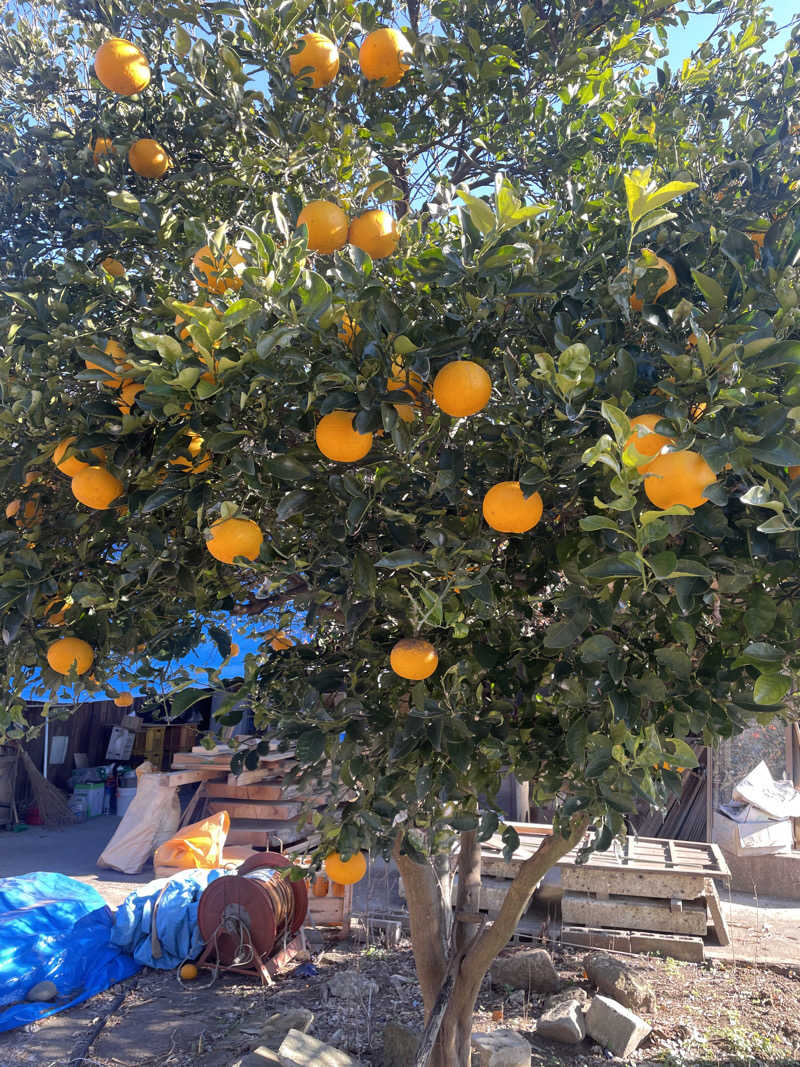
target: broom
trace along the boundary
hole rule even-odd
[[[37,768],[26,751],[19,745],[18,750],[25,770],[28,776],[34,797],[34,801],[45,826],[60,826],[74,822],[74,815],[68,806],[65,794],[45,778]]]

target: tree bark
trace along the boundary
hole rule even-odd
[[[498,915],[489,926],[479,925],[480,883],[480,844],[474,831],[463,833],[458,861],[459,883],[454,931],[447,939],[450,899],[444,897],[432,863],[418,865],[395,850],[395,858],[404,882],[409,913],[412,944],[425,1012],[426,1032],[416,1067],[469,1067],[472,1020],[475,1004],[482,982],[492,962],[509,940],[526,909],[536,886],[549,869],[583,837],[589,820],[583,814],[572,819],[570,833],[566,838],[553,835],[544,840],[533,856],[523,862],[509,887]]]

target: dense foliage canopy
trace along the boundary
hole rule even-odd
[[[797,564],[800,487],[786,468],[800,464],[800,211],[800,53],[794,36],[771,64],[761,54],[776,26],[755,0],[672,4],[657,0],[408,3],[288,0],[282,3],[64,1],[18,5],[0,27],[0,388],[0,483],[4,504],[22,501],[0,528],[3,697],[0,732],[24,730],[24,691],[36,678],[47,691],[64,682],[47,664],[47,647],[62,636],[81,637],[95,652],[89,691],[103,692],[114,675],[146,688],[165,661],[178,709],[197,699],[197,683],[175,665],[209,628],[226,655],[234,618],[260,639],[235,697],[253,700],[259,725],[294,741],[309,776],[330,764],[352,799],[324,833],[346,853],[407,827],[407,848],[423,848],[431,826],[474,827],[479,796],[492,797],[505,768],[534,783],[535,800],[597,815],[606,843],[639,801],[660,802],[694,760],[689,741],[721,738],[781,711],[799,661]],[[670,449],[700,453],[714,474],[701,507],[654,507],[629,419],[651,412]],[[296,221],[304,204],[333,201],[351,218],[381,205],[400,220],[397,251],[376,260],[352,245],[315,255]],[[149,60],[152,80],[139,95],[110,94],[92,74],[94,51],[112,33],[135,42]],[[446,415],[429,390],[443,365],[467,357],[491,375],[490,403],[465,419]],[[378,25],[400,26],[414,51],[409,70],[392,88],[360,76],[358,43]],[[106,466],[124,489],[106,510],[83,507],[51,457],[66,436],[84,460]],[[484,493],[506,480],[542,497],[543,519],[527,533],[498,534],[481,516]],[[375,434],[368,455],[352,464],[328,461],[314,444],[317,420],[338,409],[354,413],[357,432]],[[330,86],[314,89],[289,73],[298,36],[313,29],[338,42],[341,68]],[[218,563],[205,546],[211,524],[236,515],[255,521],[265,540],[251,565]],[[717,14],[718,30],[676,71],[661,58],[668,28],[701,8]],[[414,635],[434,644],[439,666],[428,679],[408,683],[388,666],[393,644]],[[138,177],[128,165],[129,146],[153,138],[172,160],[163,178]],[[217,295],[192,259],[207,244],[217,253],[235,246],[228,287]],[[306,637],[287,648],[274,635],[302,622]]]

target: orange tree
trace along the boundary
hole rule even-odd
[[[0,534],[3,692],[0,732],[25,732],[24,692],[68,685],[114,694],[112,676],[152,691],[167,662],[174,707],[189,708],[200,690],[179,663],[208,630],[226,655],[233,623],[258,638],[235,697],[253,702],[258,728],[295,743],[303,782],[328,774],[340,808],[320,821],[322,856],[374,848],[394,854],[405,881],[432,1061],[441,1067],[467,1063],[471,1012],[482,977],[526,906],[537,879],[594,824],[594,848],[607,848],[637,803],[661,804],[694,760],[690,740],[710,742],[782,713],[796,666],[800,384],[797,45],[755,0],[667,5],[660,0],[414,3],[288,0],[277,6],[60,0],[53,5],[19,4],[0,26],[0,191],[1,487],[8,511]],[[508,770],[531,782],[535,803],[555,806],[555,835],[521,869],[492,925],[454,921],[448,898],[452,840],[460,834],[457,917],[479,909],[480,840],[500,828],[510,853],[518,842],[491,799]],[[695,9],[721,10],[713,34],[678,71],[663,59],[665,31]],[[768,64],[762,46],[779,32],[786,43]],[[302,642],[277,635],[303,622]]]

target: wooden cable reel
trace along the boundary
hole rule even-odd
[[[280,872],[292,866],[292,860],[278,853],[266,852],[249,858],[234,875],[226,875],[210,883],[202,894],[198,909],[198,925],[206,947],[198,962],[202,964],[213,958],[213,965],[224,969],[256,974],[267,982],[282,963],[295,955],[298,947],[294,939],[302,928],[308,910],[308,889],[306,880],[290,881]]]

